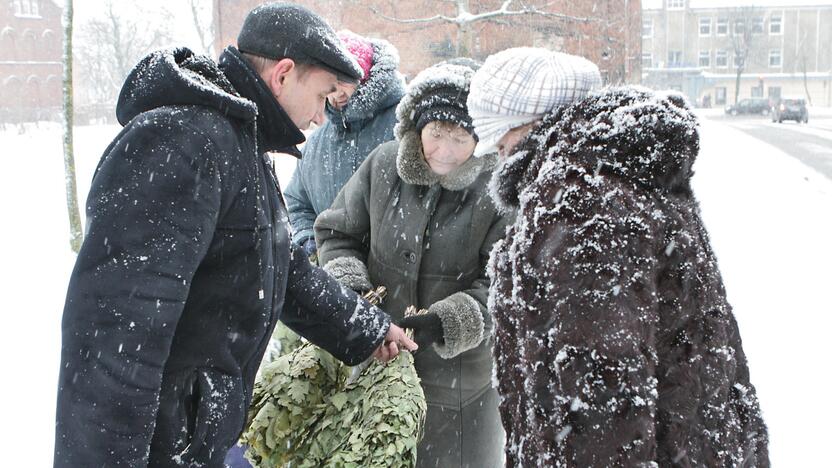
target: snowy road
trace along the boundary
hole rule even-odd
[[[832,409],[826,402],[832,383],[829,368],[828,334],[832,326],[832,245],[832,181],[791,156],[719,120],[704,119],[702,130],[702,152],[696,167],[695,188],[741,330],[744,346],[771,436],[771,457],[774,466],[822,466],[829,459],[826,452]],[[51,467],[55,402],[60,346],[60,321],[68,277],[75,259],[68,249],[68,226],[64,200],[62,155],[59,127],[46,125],[19,135],[16,131],[0,132],[0,201],[4,217],[0,237],[3,267],[0,271],[0,367],[5,371],[0,391],[0,437],[7,442],[2,466]],[[117,127],[79,127],[75,130],[79,186],[83,201],[100,152],[118,131]],[[288,156],[278,158],[279,179],[286,185],[294,163]],[[825,149],[830,143],[812,140]]]
[[[800,124],[790,121],[779,123],[771,122],[770,117],[749,117],[743,116],[733,117],[721,115],[713,118],[725,124],[742,131],[757,139],[774,146],[785,153],[799,160],[832,180],[832,113],[825,109],[816,116],[810,115],[810,120],[808,124]]]
[[[719,121],[703,120],[701,155],[695,167],[694,186],[726,286],[728,297],[738,321],[753,383],[757,388],[764,417],[769,428],[772,467],[805,467],[828,466],[828,421],[832,420],[832,408],[826,402],[832,382],[829,366],[829,331],[832,327],[832,242],[832,180],[774,147]]]

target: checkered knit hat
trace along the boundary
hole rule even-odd
[[[510,130],[539,119],[556,108],[582,99],[593,89],[600,86],[602,81],[598,67],[588,60],[577,56],[536,48],[520,47],[505,50],[490,56],[472,78],[467,104],[479,142],[474,154],[478,156],[495,151],[497,142]]]

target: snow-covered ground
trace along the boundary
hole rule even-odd
[[[695,186],[740,327],[752,374],[771,435],[771,457],[775,466],[818,466],[827,458],[825,447],[832,410],[825,400],[832,383],[827,370],[829,353],[825,338],[832,323],[832,181],[777,150],[718,122],[703,119],[702,153],[696,168]],[[2,466],[51,467],[54,410],[60,347],[60,320],[68,277],[75,259],[69,249],[60,130],[58,126],[45,124],[21,134],[15,129],[0,132],[0,200],[4,222],[0,231],[0,247],[4,265],[0,273],[0,302],[2,309],[0,344],[0,368],[5,372],[0,391],[0,435],[5,442]],[[78,127],[75,133],[79,193],[83,201],[99,155],[119,129],[115,127]],[[285,187],[295,162],[287,155],[278,157],[279,178]]]
[[[829,332],[832,320],[832,181],[794,159],[751,137],[713,121],[704,120],[701,156],[695,168],[694,188],[701,204],[702,214],[718,258],[730,301],[736,314],[751,372],[751,380],[757,388],[771,439],[771,459],[773,466],[792,467],[823,466],[828,458],[826,446],[830,433],[827,426],[832,419],[832,408],[826,401],[832,382],[829,366]]]

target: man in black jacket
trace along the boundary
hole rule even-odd
[[[310,264],[301,250],[291,243],[286,210],[266,151],[294,152],[310,122],[321,123],[324,101],[339,79],[357,81],[362,73],[323,20],[299,6],[271,4],[256,8],[248,15],[235,47],[226,48],[217,63],[184,49],[160,50],[143,59],[129,75],[119,97],[117,115],[124,128],[106,150],[98,166],[87,201],[88,234],[71,276],[64,313],[61,371],[59,383],[54,464],[61,467],[140,466],[219,466],[242,430],[256,372],[277,319],[348,364],[356,364],[373,355],[385,361],[397,355],[399,346],[416,347],[386,315]],[[304,30],[308,39],[301,44],[296,39]]]

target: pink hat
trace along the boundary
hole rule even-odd
[[[374,53],[372,43],[366,38],[356,34],[348,30],[342,30],[337,33],[338,37],[343,43],[351,54],[355,57],[364,74],[361,83],[365,82],[369,77],[371,68],[373,64],[373,57]]]

